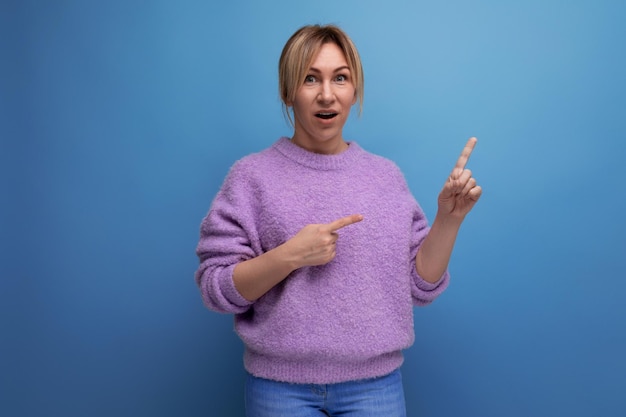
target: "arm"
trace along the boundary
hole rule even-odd
[[[235,266],[233,273],[233,281],[236,289],[244,298],[250,301],[256,300],[287,277],[290,273],[299,268],[306,266],[322,265],[331,261],[336,256],[336,244],[338,237],[337,231],[346,226],[362,220],[362,215],[352,215],[337,220],[328,224],[313,224],[305,226],[292,238],[283,244],[254,258],[241,262]]]
[[[434,221],[428,234],[417,253],[416,260],[416,267],[418,274],[426,281],[432,283],[436,283],[442,276],[447,269],[454,245],[461,223],[448,218],[442,217],[438,214]]]
[[[334,258],[339,229],[362,219],[360,215],[348,216],[328,224],[314,224],[306,226],[290,239],[273,249],[264,251],[259,234],[258,211],[257,203],[259,199],[255,194],[258,188],[253,186],[245,167],[240,162],[232,168],[213,202],[209,212],[202,222],[200,230],[200,239],[196,251],[201,264],[194,275],[205,305],[212,310],[225,313],[242,313],[249,309],[253,302],[283,280],[294,270],[304,266],[325,264]]]
[[[438,197],[438,212],[428,235],[423,242],[416,256],[416,268],[419,275],[425,280],[432,283],[437,282],[447,269],[457,235],[461,225],[465,217],[473,207],[480,197],[482,190],[473,177],[470,170],[464,168],[476,143],[476,138],[470,138],[456,164],[451,174]]]
[[[254,258],[238,263],[233,270],[233,281],[236,289],[246,300],[253,301],[257,299],[283,280],[293,271],[299,267],[295,259],[291,257],[285,243],[273,249]]]

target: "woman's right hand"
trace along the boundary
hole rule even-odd
[[[286,248],[294,260],[296,269],[301,267],[323,265],[333,260],[336,255],[336,243],[339,236],[337,232],[342,228],[363,220],[363,216],[359,214],[354,214],[334,221],[327,224],[311,224],[304,227],[292,238],[285,243]]]

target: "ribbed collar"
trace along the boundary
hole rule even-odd
[[[297,163],[310,168],[324,171],[341,169],[351,165],[358,160],[359,156],[363,151],[355,141],[348,142],[349,146],[348,149],[338,154],[328,155],[311,152],[295,144],[288,137],[281,137],[278,141],[274,143],[273,147],[287,158]]]

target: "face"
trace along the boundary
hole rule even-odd
[[[290,103],[293,107],[295,123],[295,129],[292,141],[302,147],[313,152],[329,154],[339,153],[347,148],[347,144],[343,141],[342,134],[343,127],[349,115],[351,107],[356,101],[355,90],[347,62],[341,49],[335,43],[325,43],[321,48],[311,65],[303,83],[297,91],[294,102]]]

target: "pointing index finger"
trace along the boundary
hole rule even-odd
[[[354,214],[339,219],[332,222],[328,224],[332,233],[342,228],[363,220],[363,216],[359,214]]]
[[[474,137],[471,137],[466,144],[460,156],[457,161],[455,166],[454,171],[458,176],[464,170],[466,165],[473,150],[478,140]]]

